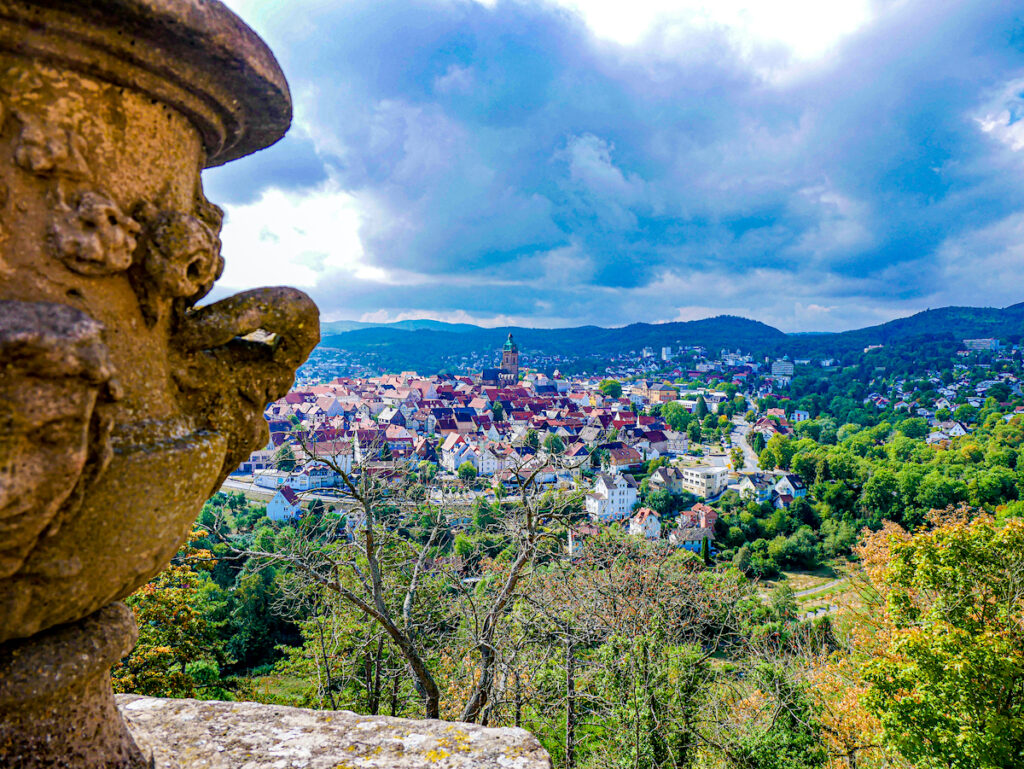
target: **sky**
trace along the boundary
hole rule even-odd
[[[690,320],[727,313],[753,318],[787,331],[843,331],[946,305],[1007,306],[1024,300],[1024,8],[1013,2],[923,0],[319,0],[227,0],[273,49],[290,83],[296,114],[290,133],[274,147],[203,174],[206,195],[227,211],[222,235],[226,269],[214,297],[259,285],[297,285],[317,300],[324,320],[390,321],[411,318],[542,327]]]

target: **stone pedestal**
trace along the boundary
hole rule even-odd
[[[287,288],[260,289],[200,307],[223,269],[219,235],[223,213],[202,194],[200,170],[257,151],[283,136],[292,116],[287,84],[270,51],[232,12],[214,0],[0,0],[0,767],[123,767],[140,759],[115,710],[107,670],[134,642],[133,622],[119,601],[161,571],[183,542],[201,505],[248,453],[266,442],[265,405],[288,391],[296,370],[319,339],[317,308],[303,293]]]
[[[47,757],[53,769],[73,769],[84,766],[102,766],[124,769],[149,766],[149,762],[128,735],[114,703],[110,679],[110,667],[131,649],[138,635],[131,611],[122,603],[114,603],[77,622],[51,628],[28,639],[9,642],[0,646],[0,755],[5,757],[3,765],[9,769],[37,765],[40,758]]]

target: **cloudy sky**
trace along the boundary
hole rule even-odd
[[[789,331],[844,330],[947,304],[1001,306],[1024,301],[1024,11],[1012,1],[911,0],[228,0],[232,7],[270,43],[290,80],[297,113],[293,129],[278,146],[204,175],[208,196],[228,211],[223,237],[227,268],[219,292],[281,282],[307,289],[328,319],[392,320],[423,317],[497,325],[553,326],[687,320],[725,313],[755,318]]]

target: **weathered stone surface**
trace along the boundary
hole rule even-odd
[[[126,735],[123,724],[114,704],[109,675],[110,666],[131,649],[138,635],[131,611],[122,603],[115,603],[77,622],[49,629],[29,639],[0,644],[0,768],[15,769],[42,766],[52,769],[75,769],[98,766],[108,769],[144,769],[146,762],[138,748]]]
[[[274,143],[290,125],[291,103],[284,77],[268,48],[229,10],[217,0],[0,0],[0,674],[0,765],[5,769],[130,767],[139,759],[114,706],[107,669],[131,644],[134,620],[124,607],[111,606],[161,571],[184,540],[203,502],[246,454],[266,441],[263,407],[286,392],[297,368],[319,340],[318,309],[302,292],[286,288],[259,289],[198,307],[224,269],[219,236],[223,213],[203,195],[200,171]]]
[[[259,704],[162,699],[120,695],[116,699],[130,731],[144,753],[153,757],[156,769],[407,769],[550,769],[551,761],[534,736],[522,729],[492,729],[469,724],[362,716],[344,711],[316,711]]]

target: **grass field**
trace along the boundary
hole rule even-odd
[[[266,703],[303,707],[308,706],[304,699],[309,689],[309,681],[304,678],[284,674],[276,673],[253,679],[252,683],[259,701]]]
[[[823,608],[830,608],[857,598],[856,587],[850,582],[849,573],[858,568],[857,564],[842,559],[832,563],[825,564],[811,571],[785,571],[776,579],[761,582],[762,596],[769,597],[772,591],[782,585],[787,585],[794,591],[797,604],[801,613],[815,612]]]

